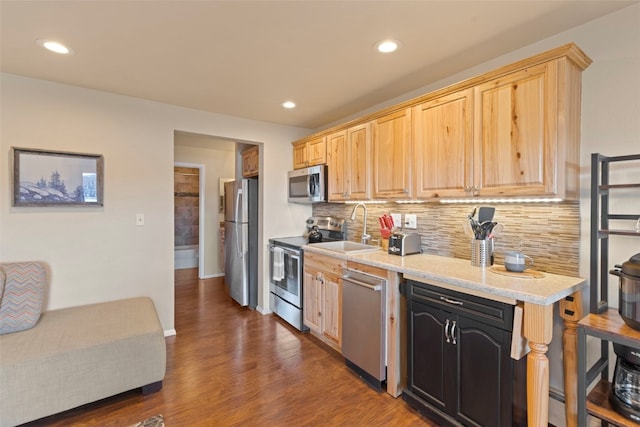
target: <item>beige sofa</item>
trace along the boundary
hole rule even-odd
[[[166,348],[164,334],[152,300],[146,297],[135,298],[43,312],[34,327],[22,331],[0,335],[0,427],[14,426],[140,387],[144,393],[156,391],[161,389],[166,367]]]

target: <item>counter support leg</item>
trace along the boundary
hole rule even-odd
[[[567,297],[559,302],[560,314],[564,320],[565,328],[563,335],[563,357],[564,379],[565,401],[565,414],[567,427],[575,427],[578,425],[577,414],[578,409],[577,390],[577,354],[578,349],[577,336],[577,323],[582,317],[582,305],[581,294],[579,292]]]
[[[553,334],[553,305],[544,306],[525,302],[524,307],[524,336],[528,339],[531,350],[527,357],[527,411],[529,427],[548,427],[549,385],[549,363],[546,353]]]

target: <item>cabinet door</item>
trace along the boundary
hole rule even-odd
[[[361,200],[371,199],[371,141],[370,123],[365,123],[331,135],[327,136],[328,193],[329,201],[339,201],[352,199]]]
[[[322,299],[319,272],[314,269],[310,269],[304,268],[303,289],[303,312],[304,324],[311,330],[317,333],[321,333],[321,318],[322,314],[321,309],[321,303]]]
[[[408,329],[409,335],[408,368],[408,388],[419,397],[438,409],[446,411],[447,401],[451,401],[452,387],[450,379],[451,372],[445,369],[447,359],[445,333],[445,316],[443,311],[431,306],[412,301],[408,301],[410,315]]]
[[[341,131],[327,136],[327,171],[328,201],[339,201],[348,199],[350,190],[349,179],[348,154],[347,141],[347,135],[345,131]]]
[[[349,187],[350,198],[358,200],[365,200],[371,198],[371,173],[372,169],[371,150],[371,131],[370,122],[347,129],[348,153],[348,162],[349,166],[347,170],[349,174]]]
[[[340,349],[341,345],[342,301],[342,286],[340,277],[329,274],[323,274],[323,281],[322,285],[323,289],[322,331],[322,334],[331,341]]]
[[[410,160],[411,124],[411,109],[407,108],[382,117],[374,121],[373,126],[373,197],[385,199],[407,199],[411,197],[411,164]]]
[[[259,150],[258,146],[254,146],[243,151],[242,154],[242,173],[243,177],[251,177],[259,175]]]
[[[304,143],[295,143],[293,146],[293,168],[298,169],[303,168],[308,166],[307,143],[303,142]]]
[[[468,191],[472,185],[473,138],[473,89],[468,89],[429,101],[415,107],[413,116],[414,128],[414,156],[415,196],[421,198],[472,196]]]
[[[321,137],[312,140],[307,143],[307,150],[308,166],[320,165],[321,164],[326,164],[326,141],[325,137]]]
[[[475,142],[474,177],[475,185],[480,187],[479,196],[534,195],[554,194],[555,184],[558,109],[557,84],[557,61],[547,63],[522,70],[480,85],[475,88],[475,113],[476,121],[474,138]]]
[[[456,320],[457,352],[457,364],[456,368],[458,381],[456,388],[459,393],[456,417],[466,425],[485,426],[500,426],[507,427],[512,425],[513,382],[510,355],[511,333],[502,330],[459,315]]]

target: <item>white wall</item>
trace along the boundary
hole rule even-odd
[[[260,239],[265,245],[269,236],[300,234],[300,217],[305,218],[308,212],[286,202],[286,172],[291,166],[291,142],[307,134],[309,130],[275,125],[209,113],[2,73],[0,107],[0,260],[4,262],[24,260],[44,260],[52,270],[46,310],[146,294],[153,298],[165,331],[174,329],[173,240],[173,146],[175,130],[264,143],[261,162],[263,197],[269,203],[262,203],[263,222]],[[100,154],[104,155],[104,206],[100,208],[19,208],[10,206],[12,177],[10,150],[12,146]],[[263,251],[258,280],[263,284],[258,303],[267,308],[268,294],[267,251]],[[135,213],[145,213],[145,226],[135,226]]]

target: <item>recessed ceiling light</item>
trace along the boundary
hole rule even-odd
[[[283,107],[288,109],[292,109],[296,107],[296,104],[294,102],[290,101],[287,101],[282,104]]]
[[[39,46],[43,47],[48,50],[57,53],[67,55],[72,55],[75,53],[74,50],[58,42],[51,40],[39,39],[35,41]]]
[[[382,53],[389,53],[393,52],[397,50],[399,46],[399,42],[392,40],[384,40],[379,42],[375,44],[375,46],[378,51]]]

